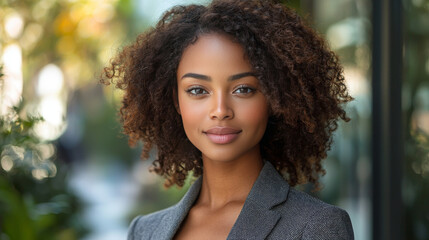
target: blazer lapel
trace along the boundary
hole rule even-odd
[[[268,161],[264,165],[247,198],[238,218],[230,232],[227,239],[231,240],[236,239],[265,239],[280,219],[280,215],[273,209],[278,205],[286,201],[289,190],[289,185]],[[199,194],[202,182],[201,176],[192,185],[181,201],[166,211],[159,225],[150,238],[154,240],[165,240],[172,239],[190,210]]]
[[[280,214],[273,210],[274,207],[286,201],[289,190],[289,186],[283,178],[275,169],[272,164],[267,161],[252,188],[247,198],[238,218],[235,223],[227,239],[265,239],[280,219]]]
[[[176,233],[184,219],[185,219],[188,213],[195,201],[199,194],[201,187],[202,179],[200,176],[192,185],[187,192],[180,202],[175,205],[169,209],[167,211],[164,216],[160,222],[160,224],[157,228],[153,233],[150,239],[157,240],[163,240],[172,239]]]

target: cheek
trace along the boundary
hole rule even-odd
[[[240,115],[246,120],[247,124],[252,125],[259,125],[260,129],[265,129],[267,121],[268,121],[268,106],[266,101],[265,98],[261,98],[263,99],[258,99],[258,100],[244,105],[243,104],[241,108],[238,108],[240,112]]]
[[[179,106],[180,114],[182,119],[183,125],[187,134],[191,127],[192,128],[197,128],[197,127],[201,122],[205,115],[204,109],[205,110],[206,109],[203,104],[196,104],[195,102],[189,101],[179,96]]]

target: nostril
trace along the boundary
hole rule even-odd
[[[233,117],[233,114],[231,110],[228,110],[228,111],[220,113],[221,112],[216,113],[212,113],[210,116],[211,119],[225,120],[230,119]]]
[[[212,108],[210,112],[210,118],[213,119],[220,120],[224,120],[233,118],[234,114],[233,110],[227,98],[228,97],[221,94],[220,95],[213,98],[213,102],[211,102],[211,106]]]

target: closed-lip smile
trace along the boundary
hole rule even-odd
[[[213,127],[204,132],[213,143],[218,144],[227,144],[232,142],[239,136],[237,135],[243,131],[238,129],[227,127]]]

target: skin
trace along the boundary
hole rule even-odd
[[[252,75],[252,66],[246,58],[242,46],[234,42],[227,36],[219,34],[207,34],[199,37],[197,41],[185,49],[178,67],[177,76],[177,109],[182,118],[184,129],[188,138],[202,152],[203,168],[203,181],[200,195],[184,221],[175,238],[180,239],[226,239],[241,210],[246,199],[263,165],[259,145],[266,128],[268,119],[268,103],[261,91],[258,79]],[[238,131],[229,141],[218,143],[209,136],[210,128],[228,127]]]

